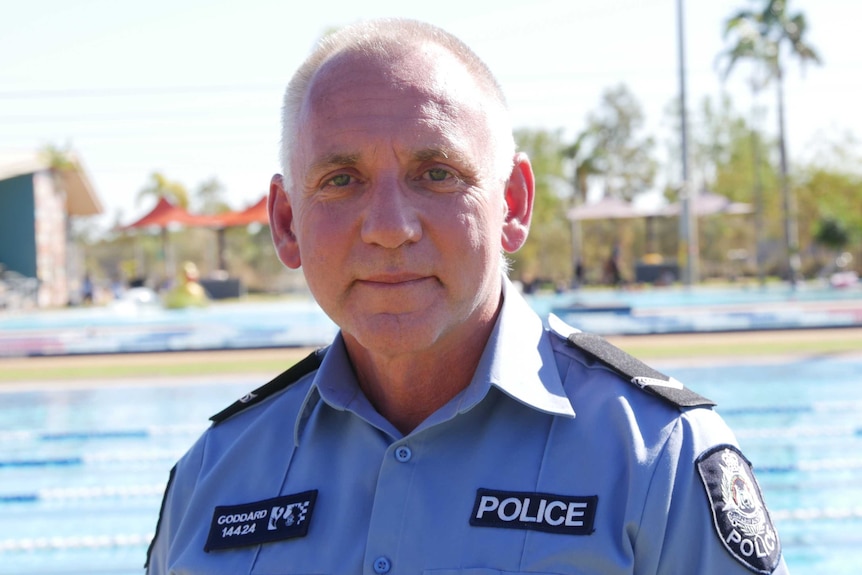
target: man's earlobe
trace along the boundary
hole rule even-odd
[[[532,214],[535,191],[535,183],[534,176],[529,159],[524,153],[516,153],[512,173],[506,185],[505,196],[507,212],[502,231],[502,248],[511,254],[521,248],[526,241],[528,235]]]
[[[281,262],[289,268],[296,269],[301,266],[301,260],[298,242],[293,229],[293,208],[288,195],[285,189],[282,175],[276,173],[271,180],[268,201],[268,209],[271,234],[275,250]]]

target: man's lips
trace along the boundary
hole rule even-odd
[[[415,285],[431,278],[430,276],[410,273],[398,273],[394,274],[376,274],[357,279],[357,283],[365,284],[371,286],[378,286],[383,287],[390,286],[394,287]]]

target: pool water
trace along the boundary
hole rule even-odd
[[[115,575],[142,574],[146,549],[157,520],[163,487],[172,464],[206,427],[208,417],[264,381],[266,376],[239,376],[205,380],[193,378],[165,382],[119,381],[112,385],[75,389],[66,384],[24,391],[0,390],[0,574],[105,574]],[[752,460],[781,538],[793,575],[858,574],[862,567],[862,356],[807,359],[780,363],[693,366],[658,365],[661,369],[719,403],[718,409],[735,431],[747,457]]]
[[[159,305],[134,305],[118,301],[106,306],[0,314],[0,357],[219,349],[325,345],[335,336],[337,327],[311,298],[294,297],[273,300],[217,302],[202,308],[166,309]],[[721,287],[684,287],[613,289],[588,289],[559,293],[530,294],[526,299],[543,318],[552,311],[569,324],[583,330],[604,335],[833,327],[862,327],[862,285],[838,290],[811,282],[792,290],[785,285]]]

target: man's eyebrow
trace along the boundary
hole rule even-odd
[[[310,168],[310,171],[315,172],[340,167],[346,167],[358,165],[359,160],[359,154],[333,153],[324,156],[313,163]]]
[[[420,162],[438,160],[442,159],[460,166],[464,169],[476,173],[479,167],[464,154],[456,150],[440,148],[426,148],[415,152],[413,156],[416,161]]]

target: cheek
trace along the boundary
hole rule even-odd
[[[486,274],[499,258],[500,248],[499,230],[495,231],[498,225],[495,218],[490,213],[470,211],[466,213],[460,213],[449,220],[452,225],[451,229],[446,230],[447,251],[454,259],[457,265],[462,271],[465,277],[469,276],[474,277]]]
[[[335,210],[324,204],[307,205],[295,215],[295,231],[302,255],[324,257],[334,249],[346,244],[346,238],[351,229],[350,212],[343,210]]]
[[[466,234],[466,238],[470,250],[476,252],[492,252],[496,254],[500,249],[500,236],[505,213],[497,204],[491,205],[486,201],[478,201],[474,199],[465,206],[453,221],[457,221],[462,234]]]

